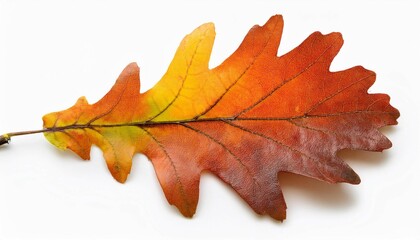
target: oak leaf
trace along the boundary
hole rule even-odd
[[[277,54],[283,27],[283,18],[276,14],[263,26],[253,26],[238,49],[219,66],[209,70],[208,64],[215,36],[214,24],[204,24],[183,39],[165,75],[152,89],[140,95],[139,69],[134,62],[125,68],[110,91],[97,103],[90,105],[84,97],[80,98],[74,106],[66,110],[49,114],[43,117],[45,136],[52,144],[61,149],[70,149],[84,159],[89,159],[91,146],[96,144],[102,151],[109,169],[116,181],[125,182],[130,171],[134,154],[143,152],[151,161],[168,202],[176,206],[184,216],[191,217],[195,213],[198,200],[200,175],[204,170],[213,173],[229,185],[259,214],[266,214],[283,221],[286,215],[286,206],[278,180],[278,172],[289,172],[333,183],[342,182],[357,184],[361,181],[357,174],[336,155],[338,151],[344,149],[359,149],[373,151],[380,151],[391,147],[391,142],[377,130],[383,126],[396,124],[399,112],[389,104],[389,97],[384,94],[368,94],[367,90],[375,82],[375,73],[359,66],[336,72],[329,72],[330,64],[344,42],[339,32],[323,35],[318,32],[312,33],[301,45],[279,58]]]

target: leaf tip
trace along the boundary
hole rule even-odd
[[[140,69],[137,63],[136,62],[132,62],[126,66],[120,75],[120,77],[123,75],[128,75],[126,76],[133,75],[139,75]]]
[[[273,219],[282,223],[286,218],[286,209],[283,210],[278,212],[279,213],[274,214],[270,214],[270,217],[274,218]]]
[[[127,179],[129,174],[127,173],[125,173],[120,170],[116,170],[109,168],[109,169],[111,173],[111,174],[116,181],[122,184],[124,184],[125,183]]]
[[[136,62],[132,62],[128,64],[127,67],[127,68],[134,69],[139,69],[139,67],[137,63]]]
[[[179,210],[183,216],[187,218],[192,219],[195,214],[196,210],[195,208],[181,208],[183,209],[179,209]]]
[[[361,180],[359,176],[354,170],[350,168],[348,171],[344,171],[342,174],[342,178],[344,179],[344,182],[346,182],[350,184],[357,185],[361,183]]]
[[[214,37],[215,35],[215,25],[213,22],[209,22],[203,24],[198,27],[191,33],[186,36],[183,41],[185,41],[190,38],[187,37],[196,36],[201,36],[202,38],[209,35]]]
[[[331,46],[329,48],[336,46],[340,48],[344,44],[344,40],[343,35],[339,32],[332,32],[325,34],[319,31],[317,31],[313,33],[307,38],[313,37],[315,41],[321,41],[327,44]]]
[[[276,14],[271,17],[270,18],[268,21],[269,22],[273,21],[280,22],[278,21],[282,22],[285,20],[283,20],[283,16],[280,14]]]

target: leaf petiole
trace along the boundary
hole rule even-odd
[[[0,138],[0,146],[6,144],[8,144],[13,136],[18,136],[34,134],[47,132],[52,130],[50,129],[44,129],[40,130],[26,131],[17,132],[13,132],[1,135]]]

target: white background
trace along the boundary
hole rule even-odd
[[[203,23],[211,21],[216,24],[217,36],[211,60],[212,68],[220,63],[237,48],[248,30],[255,24],[263,24],[273,14],[282,14],[286,22],[279,54],[285,53],[299,44],[311,33],[318,30],[324,33],[338,31],[343,34],[346,43],[332,65],[332,70],[342,70],[358,64],[377,72],[377,81],[370,92],[387,92],[391,97],[391,103],[401,111],[398,127],[386,127],[383,131],[395,145],[383,153],[371,153],[346,151],[339,154],[361,175],[362,183],[356,186],[345,184],[332,185],[301,177],[282,174],[280,179],[288,206],[287,219],[282,223],[257,215],[227,186],[210,174],[202,176],[199,207],[193,219],[186,219],[173,207],[168,204],[159,185],[150,162],[142,154],[135,157],[132,173],[125,184],[118,184],[109,174],[99,150],[94,147],[91,161],[84,162],[72,153],[58,151],[39,135],[13,138],[11,145],[0,148],[0,240],[9,239],[349,239],[420,239],[420,185],[419,105],[420,7],[418,1],[242,1],[151,1],[144,3],[137,1],[11,1],[0,0],[0,133],[41,128],[43,114],[71,107],[79,96],[85,95],[91,103],[97,101],[108,91],[123,68],[132,61],[137,61],[141,69],[142,92],[154,85],[164,73],[179,43],[184,36]]]

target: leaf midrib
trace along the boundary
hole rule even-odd
[[[252,117],[243,118],[235,117],[226,117],[212,118],[194,119],[196,118],[182,120],[162,121],[157,121],[155,122],[151,121],[133,122],[110,124],[75,124],[64,126],[59,127],[55,126],[50,128],[44,128],[44,132],[55,132],[78,129],[87,129],[104,128],[127,127],[157,127],[165,125],[180,125],[188,123],[194,123],[205,122],[209,123],[213,122],[240,121],[288,121],[300,119],[320,118],[331,117],[337,117],[345,115],[356,114],[387,114],[392,115],[396,113],[390,112],[378,111],[362,110],[359,111],[345,112],[331,113],[333,114],[310,115],[306,114],[298,116],[286,117],[262,117],[264,118]]]

